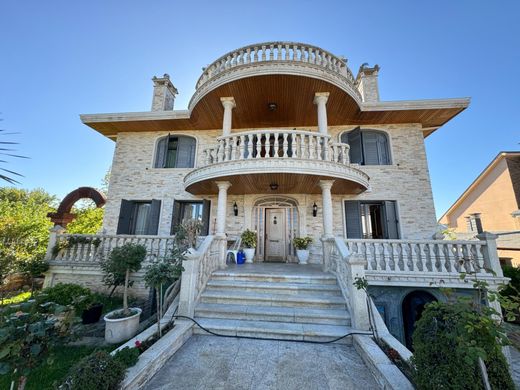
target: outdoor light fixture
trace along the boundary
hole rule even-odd
[[[277,104],[273,102],[269,103],[268,102],[268,107],[269,111],[276,111],[277,109]]]
[[[314,201],[312,208],[313,217],[316,217],[317,215],[318,206],[317,206],[315,202]]]
[[[278,189],[278,184],[276,183],[271,183],[270,185],[270,189],[274,191]]]
[[[234,216],[238,216],[238,207],[236,202],[234,202],[233,207]]]

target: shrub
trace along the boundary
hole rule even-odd
[[[64,382],[59,389],[76,390],[90,390],[94,389],[105,390],[115,390],[119,388],[119,385],[124,378],[126,368],[122,362],[116,359],[106,352],[102,351],[97,351],[84,358],[71,368]]]
[[[85,287],[76,284],[68,283],[59,283],[54,286],[47,288],[41,291],[40,295],[38,298],[39,301],[48,302],[53,302],[60,305],[71,305],[76,300],[80,297],[90,295],[91,293],[89,289]]]
[[[121,279],[124,274],[123,311],[125,317],[130,316],[131,312],[128,308],[128,290],[130,273],[139,271],[146,256],[146,248],[142,245],[128,243],[118,247],[114,248],[111,252],[108,259],[103,268],[103,272],[107,272],[114,277],[119,281],[123,280]]]
[[[257,236],[256,232],[254,232],[248,229],[246,229],[241,235],[242,244],[243,244],[245,248],[256,248],[257,244]]]
[[[313,241],[312,237],[307,237],[297,237],[293,239],[293,243],[296,249],[301,250],[307,250],[309,245],[313,242]]]
[[[510,376],[506,361],[501,351],[501,346],[507,342],[505,336],[497,322],[491,317],[492,309],[485,307],[478,309],[468,302],[460,301],[454,303],[433,302],[428,304],[416,326],[413,336],[414,355],[411,362],[415,367],[414,379],[418,389],[484,389],[478,365],[478,358],[481,357],[485,362],[492,389],[514,389],[514,385]]]
[[[113,356],[114,360],[120,363],[126,368],[134,366],[138,361],[140,353],[140,350],[137,348],[126,347],[116,352]]]

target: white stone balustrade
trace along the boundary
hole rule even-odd
[[[49,247],[47,258],[54,264],[63,263],[97,263],[106,258],[113,249],[128,243],[143,245],[148,251],[144,262],[153,262],[167,255],[173,247],[175,238],[174,236],[126,235],[102,235],[56,234],[55,241]]]
[[[488,245],[486,241],[421,240],[385,240],[363,239],[346,239],[345,243],[350,253],[360,256],[367,261],[365,268],[367,272],[387,274],[416,274],[427,275],[471,273],[491,274],[497,266],[493,260],[493,255],[488,253]]]
[[[249,132],[237,133],[217,138],[219,144],[208,148],[203,151],[204,166],[222,162],[244,160],[273,158],[280,159],[286,158],[308,160],[328,161],[349,165],[349,144],[331,142],[330,136],[310,131],[286,130],[259,130]]]
[[[270,62],[271,63],[300,63],[309,64],[340,75],[346,79],[350,84],[354,84],[354,76],[346,64],[346,60],[338,57],[318,47],[305,44],[290,42],[269,42],[261,44],[246,46],[230,52],[222,56],[207,67],[203,69],[203,73],[197,82],[196,87],[198,89],[210,80],[216,77],[220,74],[232,68],[254,64]]]

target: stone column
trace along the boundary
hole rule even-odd
[[[65,233],[66,229],[59,225],[56,225],[49,229],[50,233],[49,240],[45,257],[44,259],[47,260],[51,260],[53,256],[53,251],[54,247],[57,243],[57,235]]]
[[[236,107],[235,101],[233,97],[221,97],[220,99],[224,108],[223,123],[223,136],[226,136],[231,134],[232,122],[232,111],[234,107]]]
[[[321,134],[326,135],[328,134],[326,105],[329,96],[329,92],[315,92],[314,102],[317,106],[318,122],[318,129]]]
[[[499,256],[498,256],[496,240],[498,237],[497,235],[487,232],[483,232],[475,236],[480,240],[486,242],[486,247],[484,253],[485,264],[484,267],[489,268],[495,272],[495,277],[503,277],[503,272],[500,263]]]
[[[322,190],[322,203],[323,225],[323,238],[329,238],[333,237],[333,216],[332,203],[331,188],[334,183],[334,180],[320,180],[319,184]]]
[[[231,184],[230,182],[226,181],[216,181],[215,183],[218,187],[219,191],[218,195],[217,210],[217,217],[216,236],[225,236],[226,223],[227,211],[227,191]]]

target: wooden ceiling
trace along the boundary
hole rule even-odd
[[[319,194],[323,193],[319,184],[319,180],[335,180],[334,184],[331,190],[332,194],[358,194],[367,189],[358,183],[352,181],[324,175],[318,175],[291,173],[267,173],[249,174],[242,174],[218,177],[218,181],[228,181],[232,184],[228,190],[228,194],[242,195],[245,194],[293,194],[298,193]],[[195,183],[187,187],[186,191],[196,195],[205,195],[218,194],[218,189],[215,183],[215,177],[207,180]],[[270,185],[275,183],[279,186],[276,190],[271,190]]]
[[[315,92],[330,92],[327,104],[328,124],[332,126],[405,123],[421,123],[424,128],[438,128],[462,111],[465,107],[448,108],[400,109],[387,108],[378,111],[377,107],[362,111],[354,99],[343,90],[325,81],[303,76],[283,75],[264,75],[245,78],[230,82],[219,87],[205,95],[192,110],[190,118],[168,119],[124,120],[114,118],[119,114],[114,114],[111,120],[108,113],[107,119],[83,120],[86,124],[104,135],[113,137],[119,132],[197,130],[218,129],[222,127],[223,109],[220,97],[234,97],[237,106],[233,111],[233,129],[240,129],[270,127],[301,127],[317,125],[317,112],[313,100]],[[276,111],[269,111],[268,103],[277,103]],[[425,130],[425,136],[429,134],[431,130]]]

